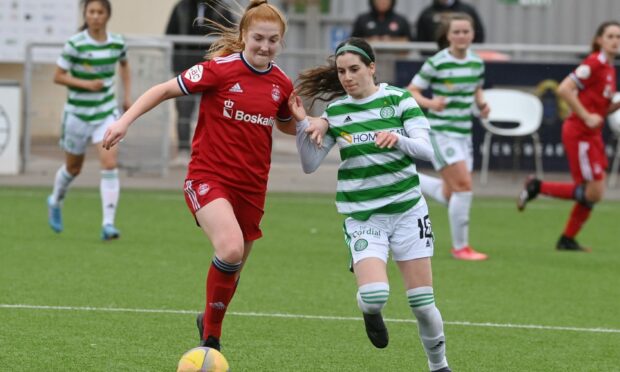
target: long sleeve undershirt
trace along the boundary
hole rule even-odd
[[[312,173],[318,168],[331,149],[336,143],[333,137],[326,135],[323,140],[323,145],[319,148],[310,140],[309,136],[305,131],[309,124],[306,120],[297,123],[296,128],[296,142],[301,161],[303,171],[306,173]],[[399,139],[395,146],[397,149],[410,156],[421,160],[430,161],[434,155],[429,136],[429,130],[425,128],[414,128],[410,125],[405,124],[405,130],[409,137],[397,134]]]

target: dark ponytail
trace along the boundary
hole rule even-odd
[[[311,108],[317,100],[327,102],[331,101],[335,98],[347,94],[339,80],[336,62],[337,56],[346,53],[352,53],[358,55],[366,67],[375,62],[375,55],[373,49],[364,39],[353,37],[339,44],[334,55],[329,56],[327,60],[327,65],[317,67],[305,70],[300,73],[297,84],[297,91],[300,96],[311,99]],[[341,48],[347,46],[351,46],[362,51],[351,50],[352,48],[347,48],[345,52],[337,53]]]

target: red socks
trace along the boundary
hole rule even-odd
[[[542,181],[540,185],[540,193],[545,195],[563,199],[574,199],[574,193],[577,186],[576,184],[567,182],[554,182]]]
[[[589,217],[592,209],[582,204],[577,202],[574,206],[572,210],[564,231],[564,235],[570,238],[574,238],[578,233],[582,227]]]
[[[228,306],[235,292],[237,285],[237,279],[235,274],[238,272],[241,266],[241,262],[237,264],[230,264],[215,257],[211,265],[207,276],[206,289],[206,304],[205,309],[203,337],[206,339],[209,335],[220,338],[221,336],[222,323]]]
[[[540,193],[546,195],[563,199],[570,199],[577,200],[572,210],[564,231],[564,235],[570,238],[574,238],[580,230],[589,217],[592,208],[583,204],[584,200],[583,194],[585,191],[581,189],[577,191],[581,191],[581,196],[576,195],[576,189],[580,186],[569,182],[551,182],[545,181],[540,183]]]

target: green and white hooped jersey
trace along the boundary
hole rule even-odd
[[[330,104],[322,116],[329,121],[328,135],[333,137],[340,150],[341,162],[338,173],[336,204],[338,212],[360,220],[366,220],[373,214],[388,214],[401,213],[411,208],[420,200],[421,194],[418,175],[413,159],[398,149],[379,148],[375,145],[376,133],[380,131],[391,131],[406,136],[405,124],[411,128],[429,128],[429,124],[421,110],[408,91],[381,83],[377,92],[366,98],[359,100],[347,96]]]
[[[419,72],[413,77],[411,84],[423,90],[430,87],[434,97],[445,97],[446,105],[444,111],[438,112],[429,109],[427,117],[431,125],[431,130],[455,137],[471,136],[472,126],[472,108],[475,102],[475,91],[484,84],[484,64],[481,58],[468,49],[465,59],[458,59],[452,56],[447,49],[443,49],[426,61]]]
[[[104,83],[104,88],[98,92],[94,92],[72,87],[68,87],[68,99],[65,105],[65,113],[70,113],[91,124],[98,124],[111,114],[118,112],[117,102],[115,98],[115,72],[117,62],[121,61],[126,59],[126,47],[125,42],[121,35],[109,33],[105,42],[98,42],[92,39],[86,29],[70,38],[65,44],[61,55],[57,61],[57,65],[64,70],[68,71],[73,77],[90,80],[101,79]]]

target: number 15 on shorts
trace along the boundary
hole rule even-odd
[[[432,238],[434,241],[434,237],[432,231],[431,222],[429,216],[430,215],[426,215],[422,218],[418,218],[417,223],[418,223],[419,233],[419,238],[421,239],[428,238]]]

